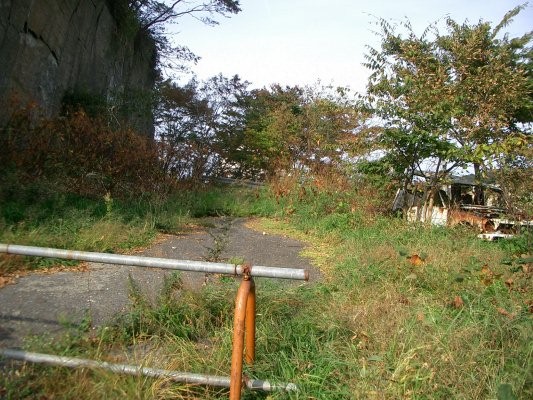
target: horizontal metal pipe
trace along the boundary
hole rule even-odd
[[[56,258],[112,264],[144,267],[161,268],[208,273],[212,273],[242,276],[244,269],[242,265],[237,265],[226,263],[218,263],[197,261],[147,257],[80,251],[17,245],[0,243],[0,253]],[[302,280],[308,280],[308,272],[303,269],[260,266],[254,266],[249,270],[252,277],[263,277]]]
[[[138,376],[146,376],[156,378],[166,378],[176,382],[183,382],[189,384],[197,384],[230,388],[230,378],[226,377],[175,371],[150,368],[132,365],[119,364],[93,360],[29,352],[12,349],[0,349],[0,355],[6,358],[36,363],[75,368],[84,368],[102,369],[124,374]],[[289,391],[294,391],[298,388],[292,383],[283,383],[273,384],[268,381],[259,380],[245,379],[245,384],[249,389],[253,389],[267,391],[284,390]]]

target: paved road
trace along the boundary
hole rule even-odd
[[[165,276],[170,271],[164,270],[102,264],[90,264],[87,272],[60,272],[49,275],[31,275],[20,278],[17,283],[0,289],[0,347],[18,347],[22,345],[24,337],[31,334],[54,333],[60,332],[69,323],[79,323],[85,316],[89,316],[94,326],[98,326],[112,320],[118,314],[127,310],[129,305],[128,292],[128,279],[129,273],[147,296],[152,299],[156,297]],[[304,246],[299,242],[289,238],[257,232],[246,227],[246,219],[212,218],[207,221],[208,228],[195,233],[178,236],[169,236],[163,241],[144,251],[143,255],[168,258],[223,262],[238,258],[243,259],[253,265],[263,265],[279,267],[307,268],[310,272],[310,282],[320,279],[320,272],[305,259],[298,255]],[[211,277],[202,273],[182,272],[182,278],[185,290],[200,290],[206,284],[210,284]]]

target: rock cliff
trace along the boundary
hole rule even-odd
[[[111,11],[110,0],[0,0],[0,98],[6,102],[13,95],[24,101],[35,101],[49,117],[58,113],[65,93],[78,90],[110,100],[123,95],[128,99],[128,93],[142,93],[152,88],[156,77],[155,68],[156,52],[153,40],[143,32],[129,33],[119,24]],[[132,110],[126,117],[137,129],[151,136],[153,132],[151,113]],[[0,124],[6,117],[5,107],[0,107]]]

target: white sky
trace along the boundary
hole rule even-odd
[[[221,73],[229,77],[237,74],[257,87],[267,86],[272,83],[279,83],[283,85],[301,85],[312,84],[319,80],[324,84],[348,86],[358,91],[364,91],[369,71],[361,65],[364,61],[365,45],[378,46],[379,40],[372,31],[376,29],[374,16],[397,20],[408,17],[418,35],[431,23],[448,15],[461,24],[467,19],[472,24],[480,19],[497,24],[506,12],[525,1],[505,0],[378,0],[371,1],[349,0],[240,0],[242,12],[227,19],[219,17],[220,25],[209,27],[192,18],[183,18],[172,29],[174,42],[188,47],[202,59],[190,69],[202,80]],[[533,29],[533,4],[522,11],[506,29],[513,36],[519,36]]]

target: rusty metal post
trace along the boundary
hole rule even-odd
[[[256,316],[256,299],[255,284],[253,278],[250,278],[250,290],[247,299],[246,308],[245,325],[246,335],[245,360],[247,364],[252,365],[255,359],[255,348],[256,326],[255,320]]]
[[[244,276],[237,293],[234,317],[233,343],[230,382],[230,400],[240,400],[243,381],[242,371],[243,367],[243,360],[245,332],[246,330],[246,359],[247,363],[253,363],[255,356],[255,285],[250,275],[250,267],[246,266],[244,270]]]

